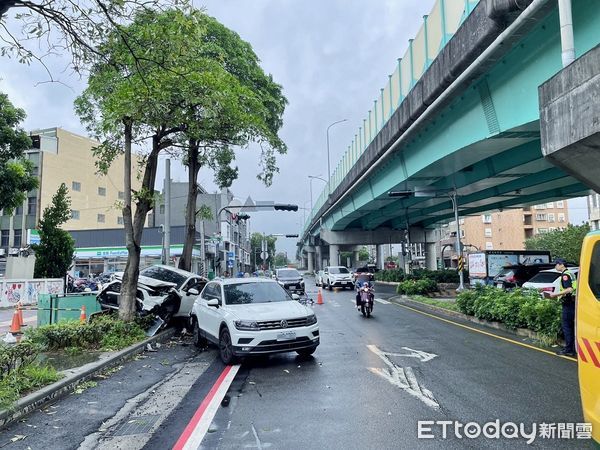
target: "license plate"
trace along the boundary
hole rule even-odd
[[[503,284],[502,283],[498,283],[497,285],[497,289],[498,288],[502,289],[503,288]]]
[[[290,331],[286,332],[283,332],[278,334],[277,337],[277,341],[284,341],[295,340],[296,338],[296,332]]]
[[[346,285],[350,283],[347,282],[343,282],[342,284]]]

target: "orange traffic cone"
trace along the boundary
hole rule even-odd
[[[324,304],[323,299],[321,288],[320,287],[318,292],[317,299],[317,303],[318,305],[322,305]]]
[[[20,326],[25,326],[23,316],[22,308],[20,302],[18,302],[16,308]]]
[[[87,322],[86,309],[85,305],[82,305],[81,310],[80,317],[80,321],[81,323],[85,323]]]
[[[16,309],[15,309],[12,320],[11,327],[10,326],[9,332],[13,334],[20,334],[21,332],[21,328],[18,316],[18,313]]]

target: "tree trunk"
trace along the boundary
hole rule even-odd
[[[184,270],[191,271],[193,249],[196,233],[196,206],[198,190],[198,184],[197,179],[200,168],[198,158],[199,142],[190,139],[188,150],[188,190],[186,210],[185,240],[178,267]]]
[[[132,119],[124,119],[124,134],[125,138],[124,147],[124,203],[122,212],[125,231],[125,235],[126,247],[128,251],[128,257],[122,281],[119,309],[119,318],[125,321],[132,321],[135,317],[137,283],[141,250],[134,238],[134,232],[132,219],[131,190],[131,154],[132,132]]]
[[[154,187],[158,163],[158,157],[160,150],[169,145],[161,141],[162,136],[159,132],[153,136],[152,148],[145,165],[144,175],[137,202],[135,214],[132,219],[131,211],[131,125],[126,123],[125,132],[125,202],[123,213],[126,237],[126,244],[128,252],[128,258],[122,282],[119,311],[119,316],[122,320],[129,321],[135,319],[137,283],[139,274],[142,236],[147,214],[152,208]]]

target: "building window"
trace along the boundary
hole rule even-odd
[[[483,223],[492,223],[492,218],[491,214],[487,214],[482,216]]]
[[[565,222],[565,214],[563,213],[558,213],[558,222]]]
[[[39,174],[39,167],[35,166],[32,168],[31,175],[34,176],[38,176]]]
[[[104,187],[98,187],[98,195],[101,196],[106,196],[106,188]]]
[[[546,221],[547,219],[547,215],[545,214],[536,214],[536,220],[539,221]]]
[[[546,205],[547,208],[554,208],[554,202],[548,202]]]
[[[538,204],[540,205],[536,205],[535,204],[534,209],[544,209],[546,208],[546,204]]]
[[[71,210],[71,219],[75,220],[79,220],[80,218],[80,211],[76,210]]]
[[[37,207],[37,198],[35,197],[28,197],[28,201],[27,214],[30,215],[35,215]]]
[[[124,223],[123,217],[119,216],[118,218],[117,216],[117,224],[119,225],[123,225]]]
[[[159,214],[164,214],[165,212],[165,205],[163,204],[162,203],[159,207]]]
[[[549,232],[551,232],[556,231],[556,227],[549,227]]]
[[[557,201],[556,204],[556,208],[564,208],[564,201]]]
[[[97,214],[97,222],[100,223],[105,223],[105,214]]]
[[[485,243],[485,249],[488,250],[493,250],[493,243],[488,241],[488,242]]]
[[[119,200],[123,200],[124,198],[124,193],[123,191],[119,191],[118,194],[118,198]]]
[[[79,182],[73,181],[72,184],[72,190],[75,191],[81,191],[81,183]]]
[[[485,237],[492,237],[492,229],[490,228],[485,228],[484,233]]]
[[[462,218],[459,219],[459,224],[462,225],[465,223],[465,220]]]
[[[550,222],[555,222],[555,214],[553,213],[549,213],[547,217],[549,223]]]
[[[9,243],[9,235],[10,231],[8,230],[1,230],[0,237],[0,247],[8,247]]]
[[[546,234],[548,231],[548,229],[546,228],[538,228],[537,230],[538,234]]]
[[[22,230],[20,229],[15,229],[14,232],[14,247],[21,247],[22,241]]]

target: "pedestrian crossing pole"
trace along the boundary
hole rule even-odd
[[[456,250],[458,257],[458,267],[457,267],[459,274],[459,286],[457,290],[459,292],[465,289],[464,286],[464,266],[463,257],[462,246],[460,238],[460,225],[459,221],[458,206],[457,193],[456,188],[449,193],[453,206],[456,225]]]

